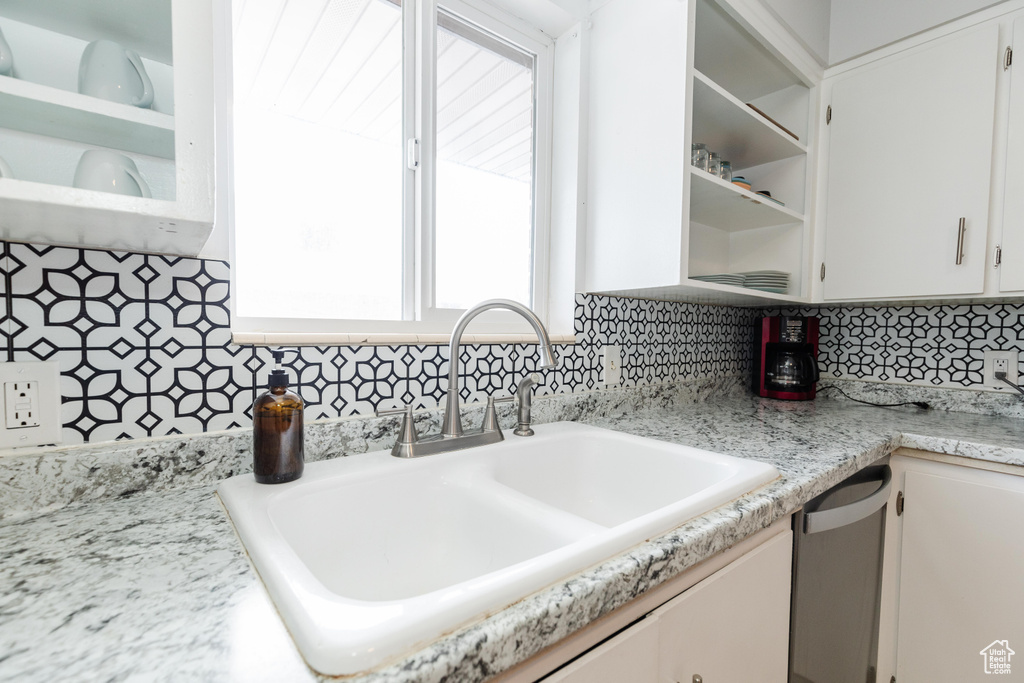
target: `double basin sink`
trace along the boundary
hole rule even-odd
[[[218,491],[248,553],[304,657],[314,670],[330,675],[348,675],[367,671],[423,646],[458,627],[499,610],[540,589],[610,557],[777,478],[779,472],[770,465],[574,423],[537,425],[536,436],[414,460],[396,459],[385,450],[308,464],[302,480],[278,486],[258,485],[249,473],[223,481]]]

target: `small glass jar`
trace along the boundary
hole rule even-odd
[[[715,176],[720,176],[721,160],[719,153],[711,153],[709,156],[708,166],[706,170],[711,174]]]
[[[731,162],[723,160],[720,163],[719,177],[727,182],[731,182],[732,178],[732,173]]]
[[[691,148],[691,164],[700,169],[706,171],[708,170],[709,152],[706,145],[702,143],[692,143]]]

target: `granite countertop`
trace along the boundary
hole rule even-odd
[[[11,520],[0,525],[0,681],[112,680],[311,681],[319,679],[305,665],[264,591],[210,485],[77,504],[55,511]],[[505,670],[654,586],[765,527],[869,463],[901,446],[1024,466],[1024,420],[961,413],[877,408],[830,400],[793,403],[749,398],[717,398],[706,402],[585,420],[591,424],[772,463],[782,474],[781,478],[666,534],[548,588],[360,680],[369,681],[474,681]]]

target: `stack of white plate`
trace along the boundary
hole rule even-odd
[[[788,290],[790,274],[782,271],[766,270],[739,273],[743,278],[743,286],[747,288],[774,293],[786,293]]]
[[[742,274],[728,273],[721,273],[701,276],[692,276],[691,279],[720,284],[743,287],[745,278]]]

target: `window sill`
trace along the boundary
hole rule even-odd
[[[397,333],[392,334],[324,333],[244,333],[234,332],[231,340],[238,345],[265,346],[383,346],[406,345],[449,345],[450,334],[419,334]],[[537,337],[533,334],[463,334],[462,344],[537,344]],[[550,335],[551,344],[560,345],[575,344],[575,334]]]

